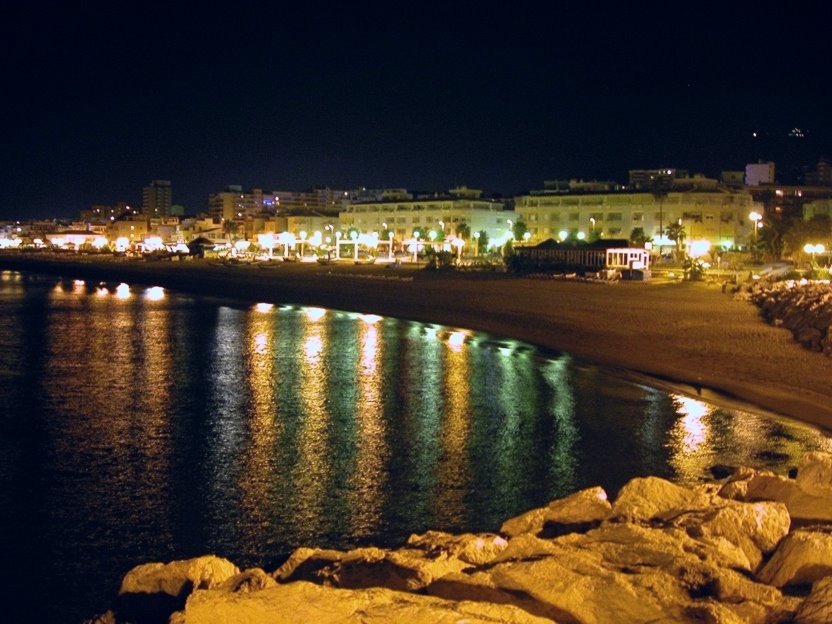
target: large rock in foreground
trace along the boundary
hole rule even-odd
[[[832,523],[824,520],[832,517],[832,454],[807,454],[794,479],[743,467],[723,482],[687,488],[653,477],[634,479],[623,487],[612,505],[601,488],[584,490],[506,521],[498,533],[452,535],[435,531],[413,536],[398,549],[363,548],[347,551],[300,548],[272,574],[256,569],[240,572],[232,563],[213,557],[136,567],[124,578],[117,611],[100,622],[168,622],[172,624],[204,624],[224,622],[526,622],[553,621],[565,624],[675,622],[767,624],[792,621],[804,624],[827,622],[832,611]]]
[[[462,622],[474,624],[492,624],[506,622],[521,624],[540,624],[550,621],[536,617],[515,606],[471,601],[449,601],[434,597],[379,588],[359,590],[348,590],[328,588],[301,581],[277,586],[254,594],[244,595],[213,591],[198,591],[187,600],[184,623],[227,624],[231,622],[243,622],[247,624],[271,624],[298,623],[332,624],[346,622],[428,624]]]

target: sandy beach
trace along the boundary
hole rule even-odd
[[[0,255],[0,269],[36,271],[99,280],[122,280],[132,284],[159,285],[184,292],[262,302],[311,305],[390,316],[492,333],[570,354],[585,361],[652,378],[657,385],[668,384],[711,401],[767,411],[832,430],[832,359],[800,347],[789,331],[766,325],[753,303],[738,300],[715,284],[659,280],[606,284],[548,279],[521,278],[499,273],[440,272],[381,265],[368,266],[280,263],[226,266],[216,261],[152,262],[87,256],[5,255]]]

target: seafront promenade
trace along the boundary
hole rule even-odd
[[[672,385],[688,393],[721,403],[737,402],[832,430],[832,359],[801,347],[787,330],[768,326],[753,303],[737,300],[714,284],[667,281],[600,283],[514,277],[506,274],[430,271],[404,266],[337,264],[329,265],[281,263],[230,266],[216,261],[152,262],[105,257],[1,254],[0,269],[45,272],[65,277],[161,286],[195,294],[257,302],[310,305],[377,314],[482,331],[526,341],[545,348],[565,352],[586,361],[653,378],[656,383]]]

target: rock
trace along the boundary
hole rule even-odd
[[[119,621],[142,622],[166,622],[171,613],[181,610],[188,595],[197,589],[210,589],[218,586],[233,576],[239,574],[239,569],[232,563],[224,559],[210,555],[187,560],[174,561],[166,564],[160,563],[151,563],[138,566],[129,571],[123,579],[117,600],[116,613]]]
[[[84,620],[83,624],[117,624],[116,616],[114,612],[110,610],[102,614],[96,615],[91,618]]]
[[[301,580],[316,582],[320,570],[340,560],[343,555],[342,551],[301,547],[295,550],[289,557],[272,575],[278,582],[287,582]]]
[[[674,520],[673,525],[685,528],[690,536],[697,538],[710,537],[723,537],[741,549],[748,558],[751,570],[756,569],[762,560],[762,556],[771,552],[789,531],[790,519],[787,508],[781,503],[767,502],[757,503],[732,503],[719,508],[686,514]]]
[[[525,533],[510,539],[506,548],[497,555],[491,562],[494,563],[515,560],[538,558],[553,555],[558,552],[558,548],[552,540],[539,538],[529,533]]]
[[[277,581],[260,568],[254,568],[233,576],[222,583],[216,588],[220,591],[238,593],[247,593],[257,591],[277,585]]]
[[[811,592],[800,608],[794,621],[795,624],[829,624],[832,620],[832,576],[827,576],[813,584]]]
[[[612,509],[605,491],[600,487],[594,487],[574,493],[570,496],[550,502],[546,507],[535,509],[508,520],[501,526],[500,533],[513,537],[525,533],[542,534],[552,537],[570,532],[574,529],[584,532],[596,526],[610,515]]]
[[[815,495],[803,489],[797,480],[769,473],[752,471],[751,473],[744,473],[745,479],[729,480],[720,491],[720,497],[751,502],[758,501],[775,501],[785,504],[793,521],[803,524],[813,522],[832,522],[832,497]],[[815,478],[811,476],[805,476],[804,483],[814,482]],[[815,492],[819,491],[819,484],[809,486]]]
[[[613,505],[610,519],[618,521],[639,522],[647,522],[652,520],[667,521],[686,511],[709,508],[713,502],[713,497],[705,493],[682,487],[657,477],[646,477],[644,478],[634,478],[622,487]]]
[[[427,549],[407,547],[392,552],[376,548],[360,548],[345,552],[308,550],[302,553],[294,553],[288,562],[273,575],[283,582],[302,580],[342,588],[352,589],[380,587],[403,591],[417,591],[442,575],[467,568],[471,565],[451,554],[451,550],[444,550],[426,538],[419,544]],[[464,540],[454,544],[461,551],[465,551]],[[469,543],[468,556],[473,557],[474,546]],[[418,538],[410,538],[418,542]]]
[[[730,568],[736,560],[708,543],[695,540],[679,529],[661,529],[629,524],[605,524],[583,535],[573,534],[552,541],[553,550],[548,556],[499,562],[467,573],[452,573],[438,579],[426,588],[429,594],[456,600],[476,600],[516,605],[533,614],[563,622],[609,622],[613,613],[616,623],[659,621],[692,621],[706,613],[716,622],[743,621],[743,613],[760,612],[769,617],[775,614],[790,616],[796,611],[795,603],[784,599],[778,590],[752,581]],[[735,610],[739,603],[745,604],[745,609]],[[526,542],[536,538],[524,534]],[[513,548],[511,542],[502,557]]]
[[[437,531],[430,531],[421,535],[412,535],[407,542],[407,548],[421,550],[425,557],[432,558],[443,557],[454,557],[465,563],[476,565],[481,565],[489,562],[508,546],[508,542],[499,535],[491,534],[469,534],[455,535]]]
[[[828,498],[832,507],[832,453],[812,452],[804,456],[798,470],[796,481],[799,487],[808,494],[815,496]]]
[[[380,588],[357,590],[348,590],[323,587],[306,582],[288,583],[250,594],[231,594],[214,591],[198,591],[189,598],[185,610],[185,621],[189,624],[226,624],[230,622],[244,622],[248,624],[314,623],[319,624],[354,622],[385,624],[391,622],[406,622],[410,624],[433,624],[437,622],[464,622],[474,624],[514,623],[521,624],[542,624],[550,621],[541,619],[510,605],[488,604],[477,602],[455,602],[429,596],[398,592]]]
[[[771,558],[759,572],[759,578],[764,582],[779,588],[794,585],[808,585],[827,576],[832,576],[832,530],[808,529],[801,529],[793,532],[783,539]]]

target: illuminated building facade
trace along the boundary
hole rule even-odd
[[[396,240],[408,240],[417,230],[425,240],[429,231],[443,229],[447,237],[455,234],[459,225],[466,224],[471,234],[485,230],[490,240],[495,241],[503,238],[511,227],[509,222],[516,222],[518,217],[514,212],[505,210],[502,201],[480,198],[478,192],[472,193],[470,189],[461,188],[450,191],[445,195],[416,199],[405,199],[353,203],[340,213],[340,224],[344,229],[354,228],[367,233],[386,229],[394,233]]]
[[[661,195],[655,195],[648,192],[582,193],[566,194],[530,194],[515,198],[515,211],[519,219],[525,223],[531,235],[530,243],[560,238],[563,231],[569,234],[581,233],[588,237],[594,233],[600,237],[629,239],[634,228],[641,228],[646,236],[657,241],[669,224],[680,223],[684,226],[687,240],[707,240],[711,245],[729,248],[746,245],[753,226],[747,216],[754,210],[763,210],[746,191],[686,192],[671,192]],[[662,241],[661,245],[673,245],[671,241]]]

